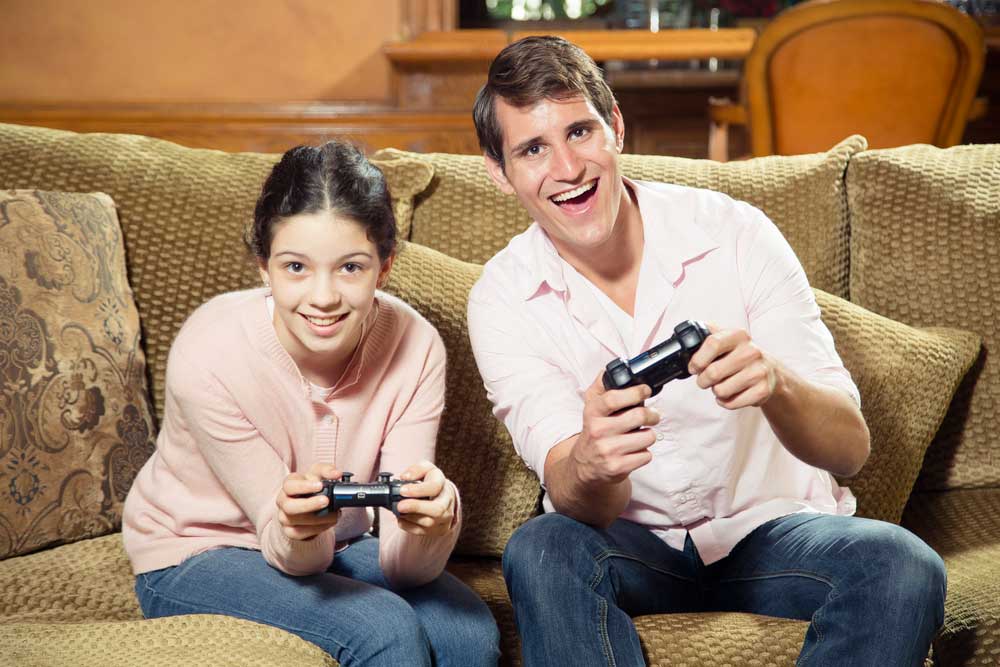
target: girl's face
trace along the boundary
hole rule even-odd
[[[388,275],[393,257],[381,263],[375,244],[367,238],[365,228],[354,220],[328,210],[315,213],[305,213],[285,218],[275,225],[268,261],[260,263],[261,279],[270,283],[274,304],[274,323],[278,338],[306,379],[325,387],[333,386],[341,376],[361,338],[362,326],[372,309],[375,290]]]

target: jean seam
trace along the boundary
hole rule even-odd
[[[163,594],[149,587],[144,580],[143,584],[154,597],[159,597],[172,603],[197,610],[189,613],[205,613],[233,617],[274,627],[300,636],[304,635],[324,639],[323,635],[304,629],[297,629],[285,624],[265,622],[229,611],[225,611],[206,605],[199,605]],[[351,661],[356,661],[355,657],[348,647],[336,640],[328,638],[335,644],[349,657]],[[311,642],[315,647],[320,648],[316,642]],[[203,611],[199,609],[205,609],[211,611]]]
[[[722,584],[746,581],[753,581],[793,576],[807,578],[827,585],[834,590],[834,586],[831,580],[827,578],[806,570],[783,570],[783,571],[723,579],[718,579],[718,584]]]
[[[810,622],[814,629],[816,636],[816,640],[813,646],[808,653],[803,655],[801,660],[798,664],[799,667],[806,665],[808,661],[819,647],[823,639],[823,634],[820,628],[820,621],[822,617],[823,611],[828,603],[836,599],[838,596],[836,588],[832,586],[832,591],[826,603],[820,607],[814,615]]]
[[[595,562],[602,562],[612,557],[625,559],[642,565],[661,574],[665,575],[678,580],[693,583],[696,581],[692,578],[684,577],[665,569],[658,567],[647,561],[627,553],[615,550],[605,550],[600,555],[595,558]]]

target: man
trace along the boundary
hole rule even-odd
[[[896,525],[853,517],[855,498],[831,476],[856,474],[869,454],[869,434],[860,410],[858,391],[840,361],[798,260],[777,229],[758,209],[711,191],[628,180],[619,170],[625,128],[620,111],[598,68],[580,49],[557,37],[535,37],[516,42],[499,53],[475,104],[474,117],[488,172],[502,192],[516,196],[535,222],[488,263],[469,300],[471,342],[495,413],[508,428],[519,453],[545,487],[544,514],[519,527],[505,550],[503,566],[527,665],[643,665],[643,655],[631,616],[656,613],[725,610],[811,620],[798,662],[811,665],[920,665],[942,620],[946,577],[942,560],[922,541]],[[689,363],[694,378],[668,383],[653,401],[647,386],[605,391],[601,371],[614,357],[629,358],[668,338],[677,323],[689,319],[708,322],[711,333]]]

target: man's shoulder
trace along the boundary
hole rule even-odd
[[[530,284],[535,278],[535,273],[532,269],[534,260],[544,247],[545,241],[544,235],[537,224],[533,223],[526,230],[511,238],[507,245],[484,264],[482,274],[474,285],[470,294],[470,299],[482,300],[500,295],[521,293],[530,288]]]
[[[644,189],[657,211],[661,212],[666,223],[690,222],[694,224],[710,236],[719,240],[736,235],[768,221],[766,214],[752,204],[734,197],[727,193],[712,189],[660,182],[634,181],[640,188]]]

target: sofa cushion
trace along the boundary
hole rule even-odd
[[[837,297],[815,290],[824,322],[833,334],[837,349],[860,391],[862,407],[871,435],[871,454],[867,463],[854,478],[840,481],[850,487],[858,499],[858,515],[898,523],[929,446],[947,410],[956,389],[979,353],[981,339],[974,333],[952,329],[917,329],[871,312]]]
[[[963,489],[940,492],[918,492],[913,495],[903,517],[903,524],[923,539],[943,557],[948,573],[945,623],[933,645],[938,665],[1000,665],[1000,540],[1000,489]]]
[[[154,430],[145,382],[145,363],[140,341],[139,319],[127,278],[121,233],[113,202],[107,195],[12,190],[0,192],[0,373],[3,389],[0,400],[0,558],[30,552],[47,546],[106,534],[119,527],[123,502],[138,469],[153,450]]]
[[[73,665],[77,667],[133,667],[137,665],[155,665],[159,667],[187,667],[207,665],[214,667],[336,667],[339,663],[317,646],[281,629],[227,616],[215,615],[184,615],[150,620],[112,623],[82,622],[67,624],[37,624],[5,626],[0,633],[0,653],[9,659],[13,665]]]
[[[537,512],[541,489],[536,476],[526,468],[515,451],[505,427],[494,417],[471,350],[466,319],[466,306],[470,289],[481,273],[482,266],[461,261],[414,243],[404,243],[394,264],[386,289],[408,302],[429,320],[441,334],[447,351],[447,376],[446,405],[438,438],[437,463],[460,490],[463,509],[463,528],[455,551],[460,554],[500,556],[512,531]]]
[[[940,149],[928,145],[863,152],[852,159],[846,181],[852,217],[851,300],[888,317],[915,326],[948,326],[974,331],[982,335],[985,354],[958,392],[955,401],[928,456],[917,486],[922,489],[1000,486],[1000,464],[997,416],[1000,412],[1000,363],[988,353],[1000,349],[1000,145],[974,145]]]
[[[120,134],[81,134],[35,127],[0,124],[0,188],[28,188],[82,192],[101,191],[109,194],[116,203],[124,239],[129,275],[142,323],[151,381],[150,390],[157,417],[162,418],[166,361],[170,344],[184,320],[196,307],[217,294],[260,284],[258,273],[242,242],[243,231],[250,220],[263,181],[280,155],[192,149],[154,138]],[[400,227],[408,228],[413,193],[423,189],[432,172],[424,162],[406,169],[406,177],[393,176],[407,164],[408,160],[382,164],[403,195],[394,199],[394,208]]]
[[[786,157],[770,157],[728,163],[672,157],[623,155],[621,162],[624,175],[637,179],[669,182],[718,190],[757,206],[772,218],[798,255],[813,286],[843,297],[848,294],[848,221],[843,176],[849,158],[867,145],[861,136],[850,137],[826,153]],[[465,260],[483,263],[505,246],[511,237],[524,230],[531,220],[515,198],[502,195],[487,177],[481,156],[406,153],[381,151],[375,155],[408,155],[434,165],[434,176],[427,190],[417,197],[410,240]]]

